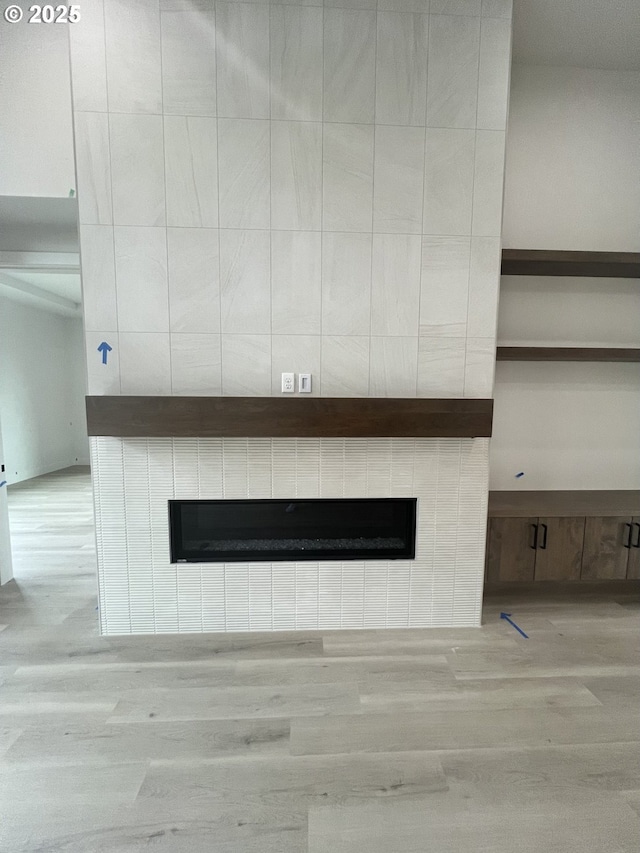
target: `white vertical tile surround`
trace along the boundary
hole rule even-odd
[[[106,634],[153,633],[188,631],[251,631],[343,628],[390,628],[477,625],[480,617],[486,520],[488,439],[134,439],[92,438],[91,447],[97,510],[101,630]],[[170,564],[166,501],[172,499],[284,497],[418,497],[416,559],[387,561],[218,564]],[[354,571],[360,576],[364,594],[353,597]],[[257,586],[260,596],[248,595]]]
[[[70,46],[89,394],[280,395],[280,372],[312,372],[312,396],[492,396],[511,36],[511,0],[274,0],[94,0],[70,33]],[[268,440],[251,443],[93,441],[104,632],[267,629],[371,624],[382,613],[384,624],[471,624],[477,619],[484,530],[462,525],[459,507],[487,498],[484,442],[320,442],[289,444]],[[228,567],[171,567],[166,561],[166,496],[174,493],[198,494],[193,478],[199,460],[201,493],[233,495],[330,492],[367,494],[382,490],[398,453],[415,479],[414,488],[440,532],[425,543],[428,570],[376,563],[252,566]],[[474,584],[455,565],[460,553],[473,560]],[[105,366],[96,348],[104,339],[113,347]],[[142,534],[136,545],[122,536],[123,526]],[[120,487],[106,475],[111,462],[120,473]],[[229,470],[245,471],[222,482],[222,460]]]

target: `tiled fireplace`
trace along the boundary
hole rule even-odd
[[[488,439],[186,439],[127,439],[92,437],[92,463],[96,493],[101,630],[107,634],[202,631],[257,631],[343,628],[425,627],[449,625],[472,626],[480,623],[486,518]],[[414,560],[293,562],[170,563],[168,499],[359,497],[417,497],[418,501],[416,556]]]
[[[216,0],[92,0],[70,32],[77,180],[89,395],[130,395],[279,398],[281,372],[312,373],[312,398],[491,398],[493,383],[511,28],[511,0],[420,0],[399,11],[397,4],[339,2],[247,3]],[[214,436],[111,433],[92,435],[102,633],[259,630],[379,626],[473,625],[479,622],[487,498],[488,432],[355,436]],[[414,560],[172,564],[169,556],[167,502],[174,498],[318,497],[417,497],[417,546]],[[106,365],[97,349],[104,340],[111,346]]]

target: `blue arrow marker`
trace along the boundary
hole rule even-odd
[[[500,618],[510,623],[523,637],[528,639],[528,635],[523,631],[509,618],[511,614],[503,612],[500,613]]]
[[[106,342],[104,341],[98,346],[97,351],[102,352],[102,364],[107,365],[107,358],[108,352],[112,351],[112,347]]]
[[[6,479],[5,481],[1,481],[0,483],[0,487],[2,487],[6,485],[7,483]]]

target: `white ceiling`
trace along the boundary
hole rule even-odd
[[[81,303],[81,285],[79,273],[68,273],[24,271],[15,269],[7,269],[6,273],[13,279],[31,284],[40,289],[64,298],[75,303]]]
[[[514,0],[513,25],[513,61],[522,64],[553,66],[569,66],[618,70],[640,70],[640,0]]]

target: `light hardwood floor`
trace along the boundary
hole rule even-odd
[[[90,482],[85,470],[71,469],[9,490],[16,580],[0,590],[0,846],[2,853],[463,853],[636,853],[640,846],[640,673],[638,604],[630,599],[589,597],[579,601],[495,599],[486,604],[482,629],[102,638],[98,636]],[[505,607],[531,638],[524,640],[498,616]]]

